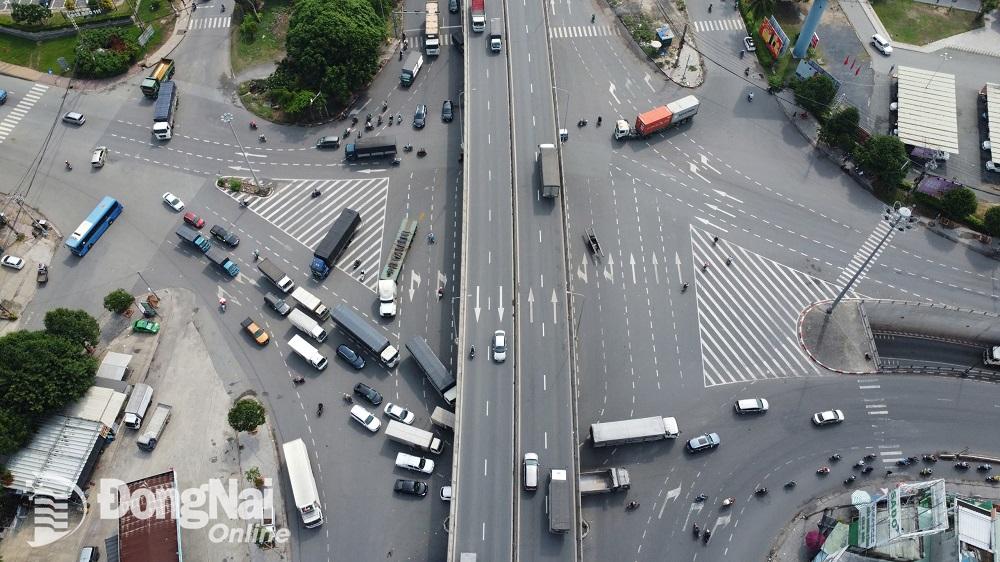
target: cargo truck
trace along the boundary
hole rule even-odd
[[[594,447],[601,447],[658,440],[668,438],[676,438],[679,434],[677,423],[674,417],[655,416],[651,417],[592,424],[590,431]]]
[[[485,31],[486,22],[485,13],[485,0],[471,0],[471,27],[474,32],[481,32]]]
[[[541,175],[542,193],[543,197],[552,198],[559,196],[561,188],[561,179],[560,174],[558,148],[552,144],[539,144],[539,162],[541,169]]]
[[[149,385],[142,383],[137,383],[134,386],[126,404],[123,422],[127,427],[134,429],[138,429],[141,425],[152,399],[153,393],[153,389]]]
[[[172,407],[166,404],[160,403],[157,406],[147,425],[146,430],[137,440],[137,444],[140,449],[150,451],[154,449],[158,441],[170,419]]]
[[[327,333],[318,322],[310,317],[300,310],[295,309],[291,311],[288,317],[293,326],[305,333],[317,342],[321,343],[327,339]]]
[[[237,264],[231,260],[227,253],[223,250],[218,248],[213,247],[206,251],[205,254],[209,260],[216,264],[226,272],[230,277],[235,277],[239,274],[240,270]]]
[[[569,483],[567,479],[567,471],[563,469],[552,469],[550,473],[549,490],[549,532],[560,534],[567,533],[571,530],[574,502],[571,496]]]
[[[292,292],[291,297],[296,301],[298,305],[311,314],[320,321],[324,321],[329,317],[330,313],[329,309],[323,304],[321,300],[310,293],[300,286]]]
[[[288,293],[295,288],[295,283],[283,271],[267,258],[264,258],[259,261],[257,266],[259,271],[280,289],[284,293]]]
[[[326,368],[328,361],[319,351],[300,336],[296,334],[288,342],[293,351],[318,370],[322,370]]]
[[[581,472],[580,477],[580,491],[581,495],[590,495],[607,493],[621,491],[627,491],[630,487],[629,472],[624,468],[615,468],[613,467],[600,470]]]
[[[175,233],[180,238],[189,242],[200,249],[202,253],[207,253],[212,247],[211,242],[204,237],[197,230],[185,225],[181,225]]]
[[[441,440],[428,431],[399,422],[395,420],[390,420],[387,425],[385,433],[388,438],[403,444],[428,452],[439,454],[443,451],[443,444]]]
[[[454,406],[457,396],[457,389],[455,377],[451,374],[432,350],[424,338],[415,335],[406,344],[406,348],[410,351],[411,355],[418,366],[424,373],[430,383],[438,392],[449,406]]]
[[[361,215],[356,211],[345,207],[335,221],[327,234],[320,242],[314,251],[310,269],[314,278],[320,280],[327,278],[338,259],[350,243],[361,221]]]
[[[439,34],[440,16],[438,9],[438,2],[426,2],[425,7],[425,51],[428,56],[437,56],[440,52],[440,38]]]
[[[169,140],[172,136],[172,128],[174,123],[175,111],[178,101],[178,95],[176,86],[173,81],[166,81],[161,84],[159,95],[156,100],[154,107],[154,114],[152,132],[153,136],[159,140]]]
[[[338,304],[332,310],[332,318],[349,336],[367,349],[380,360],[382,364],[390,368],[395,367],[399,361],[399,352],[376,327],[351,309],[345,304]]]
[[[301,438],[283,444],[283,455],[288,473],[295,505],[306,528],[318,527],[324,523],[323,514],[307,448]]]
[[[363,159],[393,157],[397,154],[397,146],[395,136],[367,136],[358,140],[354,143],[348,143],[345,147],[345,159],[348,161],[354,161]]]
[[[161,83],[172,78],[175,70],[174,60],[167,58],[162,58],[153,68],[153,70],[148,77],[143,80],[140,87],[144,95],[149,98],[157,98],[160,91]]]
[[[673,126],[688,123],[697,114],[700,104],[699,100],[694,95],[690,95],[673,102],[638,115],[634,126],[630,127],[627,121],[623,119],[617,121],[614,132],[615,139],[624,140],[636,138],[644,138]]]
[[[502,22],[500,18],[492,18],[490,21],[489,44],[492,52],[497,52],[501,51],[502,45],[501,40],[503,28]]]
[[[990,366],[1000,366],[1000,346],[990,346],[984,353],[984,364]]]
[[[377,285],[377,290],[379,301],[379,312],[381,317],[394,317],[397,311],[396,298],[398,289],[397,281],[403,262],[417,231],[418,222],[407,218],[403,219],[388,260],[380,275]]]
[[[407,57],[401,70],[400,79],[401,86],[408,87],[415,81],[415,79],[423,65],[423,55],[415,50]]]
[[[446,429],[454,431],[455,423],[455,414],[440,407],[435,407],[430,418],[433,424],[444,429]]]

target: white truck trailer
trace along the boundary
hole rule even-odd
[[[595,447],[600,447],[659,440],[667,438],[676,438],[679,434],[677,423],[674,417],[655,416],[651,417],[591,424],[591,436]]]
[[[307,448],[304,442],[300,438],[283,444],[283,452],[296,507],[300,514],[304,526],[308,528],[318,527],[324,523],[323,514]]]
[[[391,439],[398,442],[424,451],[439,454],[443,451],[443,442],[431,432],[402,423],[394,420],[390,420],[387,425],[385,432],[386,436]]]
[[[325,341],[327,337],[327,333],[317,321],[300,310],[296,309],[290,312],[288,317],[292,325],[306,334],[319,343]]]

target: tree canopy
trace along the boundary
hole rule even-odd
[[[960,187],[946,192],[941,199],[941,209],[944,214],[950,218],[955,220],[959,220],[975,212],[977,208],[977,199],[975,193],[970,189],[966,187]]]
[[[821,141],[829,145],[837,147],[849,152],[854,148],[856,131],[859,121],[859,113],[856,107],[846,106],[833,113],[822,125],[819,132],[819,137]]]
[[[64,308],[59,308],[47,312],[44,319],[44,325],[47,332],[52,335],[65,338],[81,346],[86,342],[96,344],[100,337],[100,330],[97,321],[84,310],[72,310]]]
[[[14,22],[26,24],[30,26],[35,26],[39,25],[52,16],[52,12],[48,7],[37,4],[26,3],[22,4],[16,3],[11,5],[11,18]]]
[[[265,412],[263,406],[255,400],[249,399],[244,399],[237,402],[231,409],[228,414],[228,421],[231,427],[238,432],[249,432],[254,430],[265,422]]]
[[[1000,236],[1000,205],[989,208],[984,215],[984,224],[987,231],[993,236]]]
[[[134,296],[124,289],[119,288],[106,295],[104,299],[104,308],[112,312],[119,314],[123,313],[131,306],[134,301]]]
[[[797,104],[805,108],[814,115],[819,116],[826,114],[831,103],[836,95],[836,87],[834,82],[828,76],[821,74],[814,74],[814,75],[798,84],[795,88],[795,96]]]
[[[129,35],[126,28],[111,28],[81,30],[78,37],[75,53],[77,72],[80,76],[94,78],[101,78],[113,76],[124,73],[137,58],[141,50],[136,40]]]
[[[882,135],[873,135],[863,144],[857,145],[853,154],[856,161],[866,173],[872,177],[875,189],[883,194],[890,194],[897,188],[905,177],[907,167],[909,163],[905,150],[905,146],[897,137]]]

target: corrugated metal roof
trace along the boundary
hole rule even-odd
[[[898,68],[898,136],[904,144],[935,149],[955,154],[959,154],[958,137],[957,112],[954,75],[902,66]]]
[[[992,161],[1000,165],[1000,84],[988,83],[984,86],[986,86],[989,139],[991,144],[991,157]]]
[[[157,509],[156,514],[163,513],[162,517],[157,515],[140,518],[133,514],[131,509],[119,519],[119,557],[121,562],[178,562],[182,559],[180,541],[180,518],[173,515],[175,502],[179,501],[175,473],[171,471],[128,483],[127,486],[134,502],[138,490],[148,490],[158,506],[162,503],[162,511]],[[152,506],[145,505],[145,500],[140,500],[142,504],[141,509],[149,514],[153,512]]]
[[[73,493],[73,487],[79,480],[87,460],[101,436],[101,422],[58,415],[54,415],[42,425],[29,443],[12,457],[7,466],[13,477],[13,482],[8,488],[27,495],[44,495],[59,500],[69,499]]]

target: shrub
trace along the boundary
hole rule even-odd
[[[985,212],[983,220],[985,229],[991,236],[1000,236],[1000,205],[997,205],[990,208]]]
[[[104,308],[117,314],[122,314],[131,306],[134,301],[134,297],[130,293],[123,289],[119,288],[106,295],[104,299]]]
[[[956,220],[960,220],[975,212],[977,205],[977,201],[975,193],[971,189],[964,187],[960,187],[947,192],[942,198],[941,207],[942,212],[950,218]]]
[[[259,28],[257,21],[251,18],[245,18],[240,26],[240,34],[243,40],[248,43],[255,41]]]
[[[238,432],[251,432],[261,425],[265,422],[265,412],[263,406],[255,400],[249,399],[244,399],[236,403],[231,409],[228,414],[228,421],[231,427]]]
[[[77,71],[82,77],[99,78],[109,77],[124,73],[137,58],[140,52],[140,48],[137,42],[127,34],[127,29],[121,28],[101,28],[81,31],[75,49]]]
[[[105,12],[112,12],[115,8],[113,0],[99,0],[98,4],[101,10]]]

